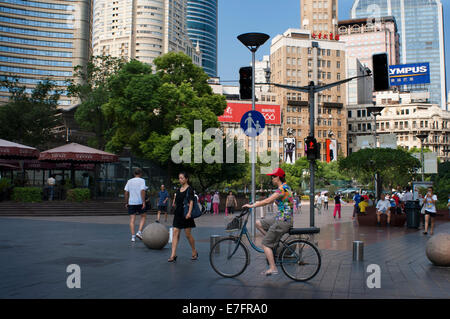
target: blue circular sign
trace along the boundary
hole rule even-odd
[[[246,112],[242,117],[240,122],[240,126],[246,135],[250,137],[254,137],[258,136],[264,131],[265,125],[265,121],[264,117],[260,112],[253,110]]]

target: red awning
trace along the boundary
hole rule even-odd
[[[99,163],[118,162],[118,156],[116,155],[99,150],[75,143],[64,145],[59,147],[42,152],[40,154],[39,161],[51,161],[71,163]]]
[[[37,159],[39,156],[39,151],[35,148],[8,141],[6,140],[0,139],[0,158],[7,159]]]
[[[44,162],[37,160],[23,160],[23,169],[28,170],[39,170],[43,169],[48,170],[72,170],[72,163],[50,162]],[[11,169],[16,170],[20,169],[20,165],[19,161],[15,160],[0,160],[0,168]],[[94,170],[95,167],[94,164],[82,163],[73,163],[73,169],[78,170]]]

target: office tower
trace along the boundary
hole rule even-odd
[[[187,35],[186,22],[186,0],[96,0],[94,6],[93,55],[108,55],[130,59],[134,59],[151,64],[155,58],[169,52],[182,52],[190,56],[195,64],[201,65],[201,54],[198,48],[194,47]]]
[[[187,29],[188,35],[195,47],[198,44],[202,53],[202,62],[201,64],[206,73],[211,77],[217,77],[217,55],[218,27],[218,0],[187,0]]]
[[[58,1],[50,0],[42,1],[12,0],[0,0],[0,77],[11,81],[17,78],[19,85],[26,86],[26,92],[30,92],[37,83],[47,78],[53,81],[64,92],[59,101],[60,106],[66,108],[76,104],[76,100],[67,97],[65,81],[72,77],[74,67],[78,65],[86,65],[89,58],[91,43],[91,32],[90,28],[91,14],[91,0],[62,0]],[[8,102],[9,94],[7,88],[3,87],[0,90],[0,103]]]
[[[431,97],[431,103],[438,104],[441,108],[446,109],[446,90],[445,67],[444,39],[443,8],[440,0],[354,0],[351,14],[353,19],[358,18],[369,18],[374,21],[383,16],[394,16],[396,20],[400,36],[400,63],[404,64],[430,62],[430,67],[431,83],[428,85]]]
[[[338,13],[338,0],[300,0],[301,12],[301,28],[306,29],[316,34],[321,33],[327,34],[331,33],[335,34],[336,30]]]

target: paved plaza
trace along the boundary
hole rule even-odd
[[[331,203],[330,208],[315,216],[316,226],[321,228],[320,234],[315,237],[322,254],[322,267],[317,276],[306,283],[291,281],[281,270],[277,276],[265,277],[259,274],[266,268],[265,257],[251,250],[251,263],[243,275],[232,279],[222,278],[213,271],[209,263],[210,235],[225,235],[224,229],[226,222],[224,214],[216,216],[206,215],[196,220],[197,228],[193,230],[199,256],[198,261],[191,261],[191,251],[183,232],[177,253],[178,257],[176,264],[166,262],[170,255],[170,244],[161,250],[150,250],[141,242],[131,243],[128,224],[128,216],[56,217],[0,217],[0,298],[179,298],[183,299],[212,298],[238,299],[291,298],[295,299],[320,298],[450,298],[450,269],[433,266],[424,254],[428,237],[423,235],[421,230],[392,227],[360,227],[351,218],[352,206],[344,206],[342,220],[334,220],[332,216],[333,208]],[[66,283],[69,274],[66,269],[71,263],[81,267],[81,288],[68,289]],[[381,270],[381,287],[369,289],[367,285],[367,266],[377,264]],[[363,262],[352,262],[352,244],[353,240],[363,240],[365,246]],[[304,204],[302,213],[295,216],[295,227],[309,227],[309,206]],[[438,223],[434,234],[450,231],[450,223]],[[154,222],[155,216],[151,215],[147,222]],[[170,215],[167,225],[172,224]]]

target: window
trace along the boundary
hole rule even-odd
[[[338,49],[336,52],[336,56],[339,57],[340,57],[340,52]]]
[[[348,124],[348,130],[351,131],[352,131],[352,124]]]
[[[330,56],[331,54],[331,50],[329,49],[327,49],[327,56]]]
[[[337,124],[338,126],[342,126],[342,124],[341,120],[337,120]]]
[[[362,126],[361,125],[359,122],[358,127],[358,131],[361,131]]]
[[[357,110],[357,116],[358,118],[361,117],[361,110]]]
[[[399,126],[397,121],[396,123],[395,121],[394,125],[395,129],[398,129]]]
[[[321,131],[319,129],[318,133],[318,137],[323,137],[321,135]]]
[[[362,110],[362,117],[366,117],[366,110]]]
[[[348,112],[348,118],[351,118],[352,116],[352,112],[350,109]]]
[[[340,80],[341,78],[341,77],[340,73],[337,73],[337,80]]]
[[[337,68],[340,68],[340,61],[337,61]]]

